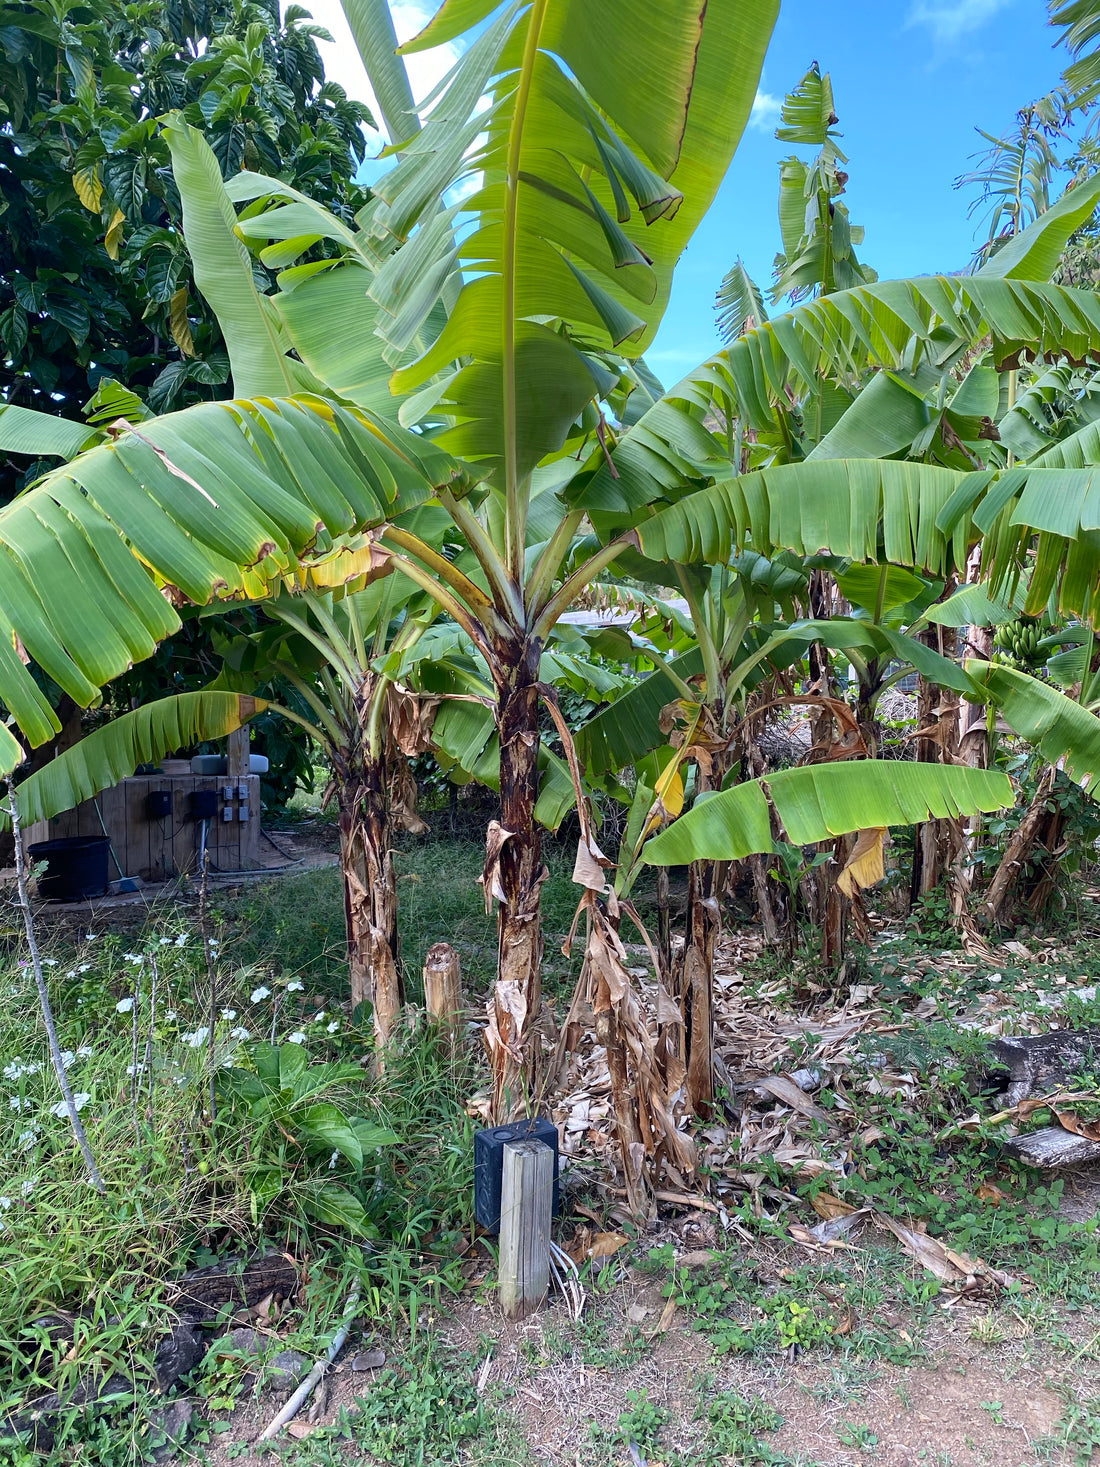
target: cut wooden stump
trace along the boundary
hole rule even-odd
[[[463,1007],[460,957],[449,944],[441,942],[433,945],[427,953],[423,972],[425,1007],[436,1020],[447,1027],[453,1040],[461,1026]]]
[[[553,1194],[555,1158],[553,1150],[540,1140],[524,1140],[505,1144],[503,1152],[499,1254],[499,1295],[505,1318],[518,1321],[539,1308],[546,1299],[549,1283],[549,1249]]]
[[[1100,1142],[1083,1137],[1058,1126],[1051,1126],[1030,1132],[1005,1142],[1005,1150],[1008,1155],[1031,1166],[1044,1169],[1051,1169],[1100,1160]]]

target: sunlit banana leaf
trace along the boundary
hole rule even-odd
[[[792,844],[804,845],[860,830],[996,810],[1013,802],[1013,789],[1007,776],[999,772],[940,765],[878,760],[828,764],[787,770],[699,799],[690,812],[644,846],[641,859],[655,865],[678,865],[699,859],[728,860],[771,851],[773,839],[766,788]]]
[[[424,439],[312,398],[206,403],[123,432],[55,470],[0,511],[0,698],[31,745],[42,744],[58,731],[58,719],[24,660],[24,655],[83,707],[97,700],[102,686],[140,660],[181,625],[172,601],[182,598],[202,605],[218,597],[257,598],[313,560],[344,556],[347,575],[361,575],[372,550],[340,547],[347,537],[424,502],[443,483],[461,489],[469,477],[446,454]],[[18,745],[8,733],[0,741],[0,768],[20,763]]]
[[[264,701],[234,693],[207,690],[167,697],[119,717],[79,741],[21,783],[17,789],[17,805],[22,826],[65,812],[133,774],[139,764],[159,762],[163,757],[201,741],[224,738],[268,706]]]

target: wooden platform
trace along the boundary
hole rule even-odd
[[[127,876],[158,882],[199,870],[200,824],[191,818],[189,796],[196,791],[218,792],[217,816],[208,822],[208,846],[211,868],[223,871],[245,871],[259,868],[260,776],[231,777],[154,775],[130,777],[70,811],[29,827],[25,832],[25,845],[44,840],[75,836],[102,836],[105,828],[117,860],[109,858],[109,880]],[[241,800],[228,801],[233,813],[232,821],[222,821],[223,790],[247,785],[249,820],[238,819]],[[172,813],[162,818],[149,819],[147,796],[157,791],[168,791],[172,799]]]

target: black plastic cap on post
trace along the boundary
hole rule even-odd
[[[474,1137],[474,1190],[475,1216],[477,1223],[491,1233],[499,1233],[504,1144],[522,1140],[540,1140],[551,1148],[554,1155],[553,1214],[557,1215],[559,1208],[558,1160],[559,1142],[557,1127],[544,1117],[476,1131]]]

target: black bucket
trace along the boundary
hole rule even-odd
[[[39,895],[46,899],[70,902],[105,894],[108,886],[108,864],[109,840],[103,836],[61,838],[31,844],[27,851],[32,862],[46,861],[47,869],[38,882]]]

